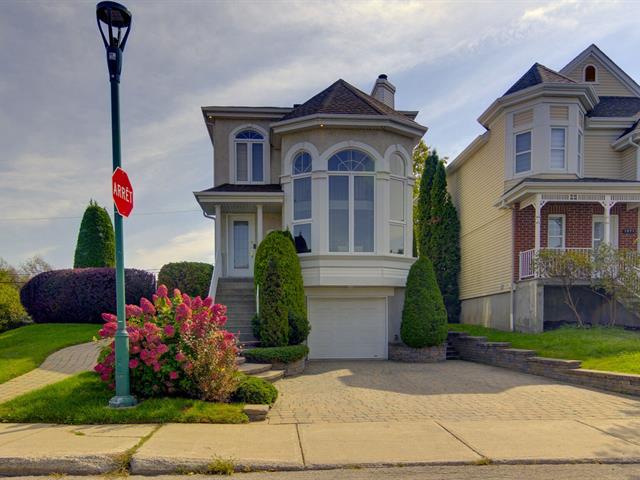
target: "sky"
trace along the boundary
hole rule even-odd
[[[213,186],[213,150],[199,108],[205,105],[287,106],[303,102],[341,77],[368,93],[381,72],[396,86],[396,108],[421,111],[417,120],[430,128],[424,140],[441,155],[452,159],[483,130],[475,119],[536,61],[557,70],[594,42],[635,80],[640,80],[638,56],[640,2],[502,1],[395,2],[391,1],[217,1],[123,0],[133,15],[133,28],[125,51],[121,88],[122,160],[135,189],[135,209],[125,222],[125,262],[128,267],[156,270],[169,261],[189,260],[213,262],[213,224],[201,214],[192,192]],[[4,0],[0,4],[0,255],[14,266],[37,253],[56,268],[71,268],[81,216],[91,198],[111,210],[110,187],[111,164],[109,83],[104,49],[96,28],[94,1]]]

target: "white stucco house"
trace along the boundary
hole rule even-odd
[[[389,342],[398,341],[406,278],[412,262],[412,150],[428,129],[414,121],[418,112],[396,110],[394,103],[395,87],[381,74],[369,95],[340,79],[304,103],[288,107],[209,106],[201,109],[213,148],[213,187],[194,194],[205,215],[215,219],[215,265],[210,294],[220,303],[227,304],[229,315],[228,329],[241,333],[241,341],[252,342],[250,320],[256,310],[253,288],[253,259],[258,243],[272,230],[289,229],[294,236],[302,268],[311,332],[309,339],[310,358],[387,358]]]

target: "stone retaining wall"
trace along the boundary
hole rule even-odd
[[[303,373],[306,367],[306,358],[303,358],[290,363],[273,362],[271,368],[275,370],[284,370],[284,375],[285,377],[298,375]]]
[[[511,348],[509,342],[489,342],[486,337],[472,336],[462,332],[449,332],[448,340],[458,353],[461,359],[501,367],[550,378],[574,384],[615,392],[640,396],[640,375],[581,369],[581,361],[538,357],[535,351]]]
[[[412,348],[402,344],[389,344],[388,349],[388,356],[389,360],[395,361],[421,363],[432,363],[446,360],[446,344],[433,347],[416,348]]]

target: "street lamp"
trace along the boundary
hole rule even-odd
[[[113,167],[114,171],[121,166],[120,121],[119,114],[119,86],[122,63],[122,56],[131,27],[132,15],[124,6],[112,1],[102,1],[96,5],[97,24],[105,46],[110,80],[112,125],[112,145]],[[114,214],[116,253],[116,286],[117,308],[117,331],[115,337],[115,350],[116,360],[115,377],[116,389],[115,396],[110,399],[109,406],[115,408],[135,406],[136,400],[130,393],[129,364],[129,337],[126,330],[123,237],[123,230],[122,217],[114,204]],[[106,35],[104,29],[108,29]]]

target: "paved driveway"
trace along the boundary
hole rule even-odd
[[[321,423],[442,420],[526,420],[609,419],[640,417],[640,399],[596,391],[556,382],[545,378],[469,362],[449,361],[439,364],[410,364],[382,361],[329,361],[323,362],[310,362],[304,375],[280,380],[277,385],[281,395],[267,418],[270,423]]]

